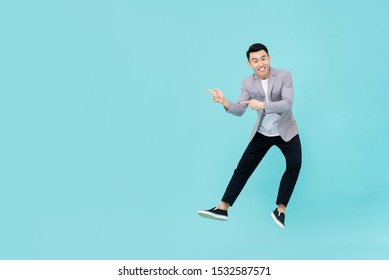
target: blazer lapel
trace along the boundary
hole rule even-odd
[[[271,67],[270,69],[270,73],[268,83],[268,89],[269,99],[270,101],[274,100],[272,98],[272,90],[275,80],[275,73],[273,69]]]
[[[254,76],[255,82],[254,82],[257,89],[259,93],[259,95],[261,99],[260,101],[264,100],[265,98],[265,93],[261,82],[259,78],[255,76],[255,73]]]

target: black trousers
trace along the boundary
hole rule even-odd
[[[232,206],[244,187],[247,181],[258,165],[271,147],[275,145],[280,149],[284,156],[286,161],[286,169],[282,177],[280,182],[276,204],[282,204],[287,206],[298,178],[302,162],[302,158],[301,145],[299,135],[294,136],[290,141],[286,142],[279,136],[273,137],[268,137],[258,133],[256,133],[243,154],[236,168],[224,194],[222,200]]]

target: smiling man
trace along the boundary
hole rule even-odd
[[[285,212],[298,178],[301,166],[301,146],[296,122],[292,114],[292,108],[294,93],[291,74],[289,71],[270,67],[270,58],[267,47],[262,44],[252,44],[246,53],[249,67],[253,69],[254,74],[243,80],[240,97],[237,103],[230,102],[219,89],[207,89],[213,96],[213,101],[222,104],[227,112],[237,116],[243,115],[247,107],[257,111],[258,115],[250,141],[237,166],[219,205],[208,210],[202,210],[198,212],[200,216],[224,221],[228,220],[228,208],[232,206],[244,187],[248,179],[271,147],[277,146],[285,157],[286,169],[281,179],[276,202],[277,207],[271,214],[274,220],[281,228],[285,228]]]

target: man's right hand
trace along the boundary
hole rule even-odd
[[[213,95],[213,100],[214,102],[223,104],[223,105],[228,111],[228,101],[225,97],[222,91],[218,89],[213,89],[215,90],[209,89],[207,89],[205,90]]]

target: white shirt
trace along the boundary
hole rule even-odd
[[[281,117],[276,113],[273,113],[269,114],[265,114],[265,115],[259,128],[258,131],[259,132],[264,135],[269,137],[278,136],[280,135],[278,131],[278,124]],[[272,101],[270,99],[269,101],[268,86],[268,79],[265,80],[261,80],[262,86],[264,90],[265,94],[265,98],[266,102]]]

